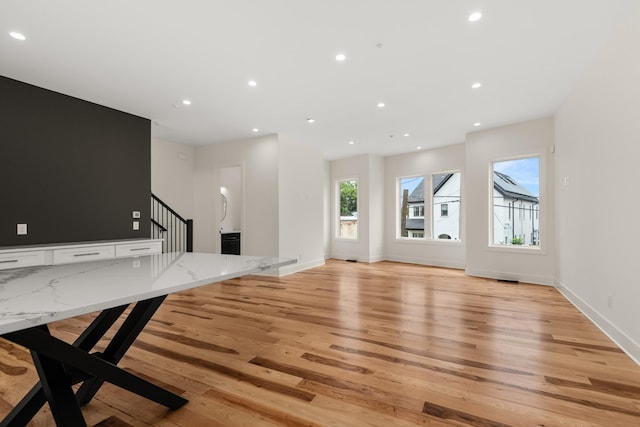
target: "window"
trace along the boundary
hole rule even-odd
[[[342,239],[358,239],[358,181],[354,179],[338,181],[337,186],[339,197],[338,227],[337,236]]]
[[[425,231],[424,212],[425,201],[424,186],[425,176],[413,176],[415,177],[398,178],[399,198],[397,207],[399,225],[398,230],[398,237],[423,239]]]
[[[434,239],[447,240],[460,240],[461,199],[461,172],[451,172],[432,175],[433,206],[432,210],[433,214],[433,225],[432,227]]]
[[[536,246],[540,245],[539,236],[539,188],[540,184],[539,167],[540,162],[538,157],[525,158],[498,162],[494,162],[492,168],[492,191],[493,205],[492,209],[493,245],[518,246]]]

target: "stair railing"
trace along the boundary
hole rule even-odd
[[[164,202],[152,193],[151,196],[151,237],[155,239],[163,238],[163,253],[172,252],[193,252],[193,220],[189,219],[185,219],[176,212]]]

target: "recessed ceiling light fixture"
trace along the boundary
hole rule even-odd
[[[408,133],[404,133],[403,137],[404,135],[404,137],[408,137],[411,135]]]
[[[254,128],[251,130],[255,133],[259,132],[259,129],[258,128]]]
[[[415,148],[418,150],[421,150],[422,148],[423,147],[419,146]]]
[[[468,21],[471,22],[475,22],[479,21],[482,17],[482,13],[478,11],[471,13],[468,18]]]
[[[249,79],[248,84],[251,87],[255,87],[257,86],[257,82],[254,80],[250,80]]]
[[[480,122],[476,122],[472,125],[475,127],[479,127],[481,124]]]
[[[377,105],[378,108],[382,108],[385,107],[385,103],[381,102],[380,101]]]
[[[354,145],[355,143],[356,142],[352,140],[348,142],[350,146],[351,145]]]
[[[26,38],[22,33],[16,32],[10,32],[9,35],[15,39],[23,41],[27,39]]]
[[[482,87],[482,83],[480,82],[477,82],[473,83],[471,87],[474,89],[478,89]]]
[[[192,102],[190,100],[186,99],[185,98],[182,102],[182,104],[188,106],[192,104]]]
[[[346,59],[346,55],[343,53],[338,53],[335,57],[336,61],[341,62],[345,61]]]
[[[307,121],[309,123],[314,123],[315,121],[316,120],[312,118],[308,118]]]

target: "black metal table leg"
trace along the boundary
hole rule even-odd
[[[49,404],[52,415],[58,427],[85,427],[86,424],[75,396],[71,387],[71,381],[69,376],[65,372],[63,364],[40,354],[32,352],[35,367],[39,375],[44,395]]]
[[[24,426],[32,419],[47,401],[42,387],[42,383],[38,382],[34,386],[0,423],[0,427],[19,426]],[[115,322],[128,306],[128,304],[105,310],[98,315],[76,340],[72,345],[89,352],[104,335]]]
[[[117,332],[102,354],[101,358],[115,365],[120,361],[167,296],[162,296],[155,298],[138,302],[134,307],[119,330]],[[104,378],[95,377],[86,380],[78,390],[77,395],[78,402],[82,406],[90,402],[104,382]]]
[[[103,353],[89,354],[89,352],[126,309],[126,305],[106,310],[100,314],[72,345],[52,336],[46,326],[41,326],[4,334],[4,338],[28,348],[31,352],[40,380],[1,423],[0,427],[11,426],[24,426],[48,400],[57,426],[86,426],[79,406],[89,402],[105,381],[161,404],[171,409],[176,409],[188,402],[186,399],[134,375],[116,366],[167,296],[161,296],[137,303]],[[81,381],[85,382],[74,396],[71,386]]]

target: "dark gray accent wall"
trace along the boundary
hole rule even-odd
[[[0,247],[150,237],[150,195],[151,191],[150,120],[0,76]],[[132,230],[132,211],[140,211],[140,231]],[[18,236],[16,230],[17,223],[27,223],[28,235]]]

